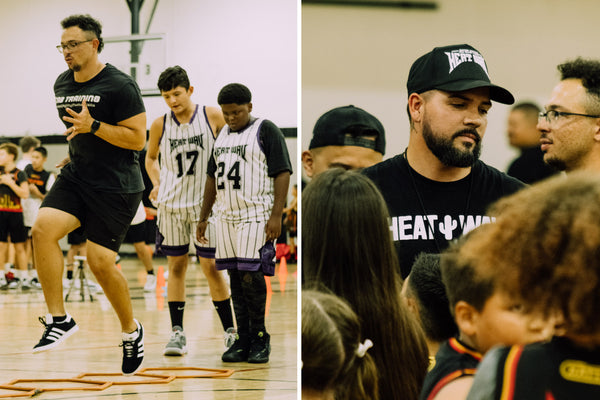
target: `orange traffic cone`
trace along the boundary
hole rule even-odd
[[[164,268],[162,265],[158,267],[157,276],[157,286],[158,288],[162,288],[166,286],[166,281],[164,275]]]
[[[280,260],[279,269],[277,274],[280,282],[280,289],[283,294],[285,291],[285,286],[287,278],[288,273],[287,264],[287,260],[285,256],[284,256],[280,258]]]

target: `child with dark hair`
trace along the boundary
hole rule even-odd
[[[48,191],[52,186],[56,178],[54,173],[43,168],[47,158],[48,153],[46,147],[40,146],[33,149],[30,155],[30,159],[31,163],[25,166],[24,169],[28,179],[30,195],[24,203],[23,211],[24,223],[28,231],[28,235],[26,243],[27,259],[32,261],[32,265],[33,269],[31,282],[34,287],[41,289],[35,270],[35,264],[33,254],[31,236],[31,230],[36,218],[41,204]]]
[[[268,362],[271,349],[270,336],[265,327],[266,293],[265,277],[274,275],[275,239],[281,234],[282,216],[292,170],[286,143],[282,132],[272,121],[252,116],[251,92],[243,84],[233,83],[222,88],[218,96],[218,101],[226,123],[214,143],[213,151],[208,164],[207,177],[197,233],[198,241],[208,244],[209,218],[214,203],[216,218],[216,266],[218,270],[227,270],[230,277],[231,297],[238,329],[234,343],[222,356],[223,362],[237,362],[264,363]]]
[[[186,287],[185,282],[189,259],[189,248],[192,243],[202,271],[207,279],[210,295],[223,329],[226,348],[232,345],[235,330],[228,286],[224,274],[217,270],[215,263],[216,238],[214,229],[208,229],[209,242],[202,244],[193,239],[199,222],[202,203],[202,194],[207,178],[207,165],[217,136],[225,125],[223,115],[217,107],[201,106],[192,100],[194,89],[185,70],[179,66],[172,66],[161,72],[157,85],[166,104],[170,111],[155,119],[150,128],[148,146],[145,159],[145,168],[153,186],[148,196],[157,208],[156,250],[167,256],[169,277],[167,285],[167,298],[171,323],[171,336],[162,353],[166,356],[181,356],[187,353],[187,341],[184,325],[184,315],[186,303]],[[140,236],[136,251],[145,258],[147,271],[153,268]],[[147,279],[151,286],[156,287],[155,277],[149,274]]]
[[[426,336],[429,350],[430,368],[435,365],[435,356],[441,343],[453,337],[458,333],[456,324],[450,311],[449,304],[441,274],[440,265],[440,254],[433,254],[421,253],[414,262],[410,273],[403,284],[402,292],[407,302],[409,309],[414,312],[422,326]]]
[[[420,396],[420,400],[452,400],[465,398],[471,386],[477,368],[484,354],[494,346],[530,343],[545,340],[550,336],[553,325],[539,315],[524,308],[520,298],[498,283],[494,266],[471,261],[463,256],[464,249],[495,224],[487,223],[470,232],[441,254],[441,271],[452,314],[458,327],[458,335],[443,343],[437,353],[435,367],[428,373]],[[480,252],[484,253],[488,251],[481,248]]]
[[[428,350],[422,329],[401,298],[401,280],[397,258],[389,228],[387,207],[378,189],[369,179],[359,173],[338,168],[333,168],[320,173],[307,185],[302,196],[302,259],[305,282],[303,289],[325,288],[347,301],[361,320],[362,336],[371,339],[374,344],[371,354],[376,363],[379,375],[379,394],[381,399],[417,400],[428,366]]]
[[[15,260],[17,268],[17,279],[12,282],[4,282],[0,288],[4,290],[20,286],[24,291],[31,288],[27,267],[27,258],[25,244],[27,237],[27,231],[24,224],[23,215],[23,209],[21,201],[29,196],[29,186],[27,180],[27,175],[16,167],[16,160],[18,156],[18,147],[12,143],[1,143],[0,148],[0,261],[0,266],[5,265],[9,237],[15,248]]]
[[[371,340],[363,338],[358,317],[345,301],[334,295],[311,290],[302,292],[302,399],[345,400],[379,400],[377,384],[378,378],[376,366],[368,351],[373,344]]]
[[[496,204],[490,213],[496,217],[496,222],[466,243],[458,254],[463,263],[476,263],[493,272],[495,285],[521,299],[522,308],[561,321],[552,340],[544,343],[498,348],[489,352],[481,364],[468,399],[537,399],[552,400],[600,398],[600,320],[597,315],[600,308],[600,258],[598,253],[600,246],[600,178],[595,174],[573,172],[566,178],[558,177],[531,187]]]

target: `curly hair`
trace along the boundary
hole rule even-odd
[[[568,61],[557,66],[558,71],[561,73],[561,80],[570,79],[579,79],[586,90],[590,101],[588,112],[594,112],[596,113],[600,111],[600,61],[596,60],[586,59],[579,57],[574,60]]]
[[[101,37],[102,31],[102,26],[100,22],[92,17],[88,14],[83,15],[72,15],[62,20],[61,23],[62,28],[65,29],[75,26],[79,27],[82,31],[87,32],[92,32],[99,41],[98,50],[97,50],[100,54],[104,46],[104,42]]]
[[[600,319],[596,318],[600,306],[600,176],[579,172],[541,182],[497,202],[490,209],[490,214],[496,217],[495,222],[476,228],[458,251],[464,263],[475,263],[494,276],[496,284],[522,298],[524,306],[529,309],[540,311],[547,315],[555,315],[558,311],[564,319],[564,328],[567,333],[582,335],[600,333]]]
[[[355,171],[349,171],[339,168],[332,168],[316,176],[302,193],[302,237],[304,288],[324,287],[347,301],[360,318],[364,336],[376,343],[371,353],[380,374],[379,391],[381,399],[417,399],[428,367],[428,350],[423,331],[400,295],[402,282],[398,262],[389,227],[387,206],[377,187],[365,176]],[[411,368],[398,368],[398,365],[407,365]]]
[[[361,329],[358,317],[346,302],[340,298],[332,294],[309,290],[302,293],[302,384],[303,390],[311,389],[317,392],[334,391],[336,400],[363,400],[379,398],[377,384],[378,378],[376,366],[368,351],[361,358],[357,354],[357,347],[366,339],[361,337]]]

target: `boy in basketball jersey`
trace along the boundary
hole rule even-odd
[[[201,243],[208,243],[209,216],[216,201],[216,230],[217,236],[216,265],[219,270],[227,269],[230,277],[231,293],[238,329],[235,342],[222,356],[223,362],[236,362],[265,363],[269,361],[270,347],[270,336],[265,329],[266,284],[264,275],[274,275],[274,262],[275,252],[273,242],[281,233],[281,221],[292,169],[286,144],[282,132],[271,121],[251,116],[252,107],[250,90],[242,84],[232,83],[222,88],[217,98],[227,124],[217,137],[208,167],[208,174],[197,235]]]
[[[494,346],[529,343],[547,339],[550,334],[550,324],[524,311],[518,297],[511,296],[510,292],[495,284],[494,275],[477,264],[466,262],[457,256],[469,238],[475,237],[486,225],[482,225],[469,233],[443,253],[441,257],[442,279],[445,285],[451,310],[458,328],[458,335],[442,343],[435,357],[435,365],[426,376],[419,400],[452,400],[465,398],[471,386],[477,368],[484,354]]]
[[[29,197],[29,188],[26,174],[17,168],[15,162],[18,156],[18,147],[12,143],[2,143],[0,147],[0,187],[0,265],[4,265],[7,260],[5,258],[7,253],[9,236],[15,247],[15,261],[17,265],[17,279],[14,285],[20,285],[23,290],[31,288],[28,277],[25,243],[27,238],[27,232],[24,223],[21,199]],[[3,291],[11,286],[8,282],[2,286]]]
[[[195,232],[200,216],[202,194],[206,179],[206,168],[217,134],[225,124],[219,108],[196,105],[191,99],[194,90],[184,69],[176,65],[162,72],[158,80],[158,87],[171,112],[156,119],[151,126],[145,165],[153,186],[148,198],[157,205],[157,249],[167,256],[169,271],[167,294],[171,319],[172,335],[164,351],[165,355],[180,356],[187,353],[186,338],[183,328],[183,318],[185,303],[185,282],[190,240],[195,240]],[[215,267],[215,235],[211,228],[209,244],[203,245],[194,241],[197,256],[208,283],[212,299],[225,332],[226,347],[232,344],[234,327],[228,287],[224,277]]]

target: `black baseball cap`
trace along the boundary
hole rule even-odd
[[[330,146],[355,146],[369,148],[381,153],[385,155],[385,132],[383,126],[378,119],[369,113],[362,109],[351,105],[335,108],[322,115],[317,121],[313,130],[313,136],[308,149]],[[375,136],[375,140],[368,139],[363,136]]]
[[[470,45],[462,44],[435,48],[430,52],[417,59],[411,67],[407,83],[408,95],[415,93],[419,94],[429,90],[435,89],[452,92],[457,92],[480,87],[490,87],[490,99],[505,104],[514,104],[514,96],[507,90],[491,83],[486,63],[482,55]]]

